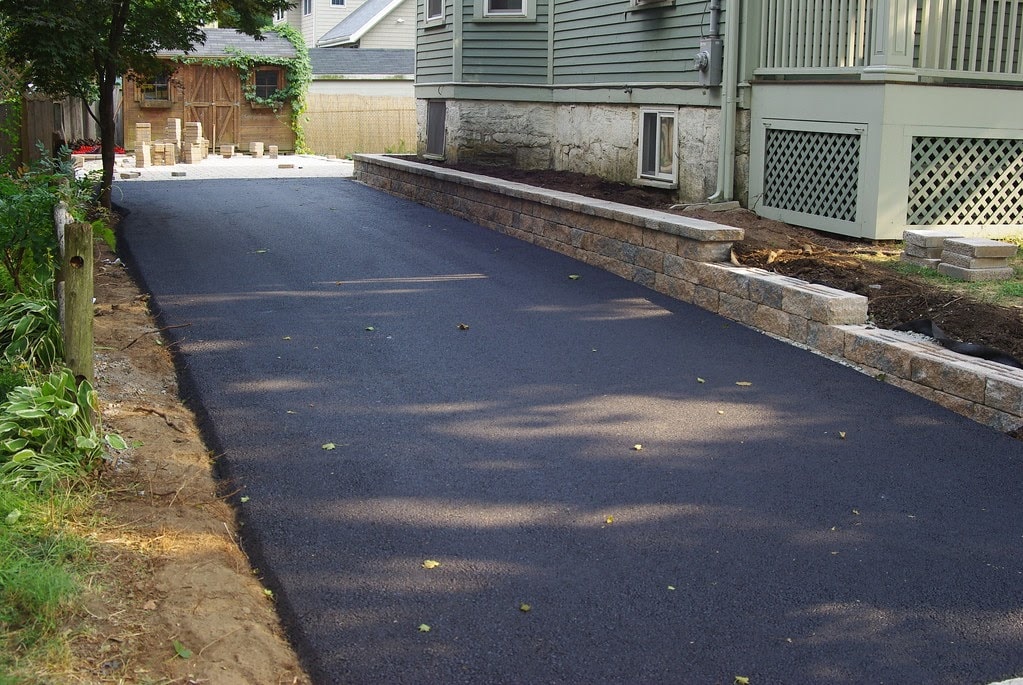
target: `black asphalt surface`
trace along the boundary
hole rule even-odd
[[[123,225],[124,256],[140,276],[177,347],[187,399],[197,409],[239,509],[246,548],[274,594],[294,643],[317,683],[639,683],[730,684],[740,675],[752,684],[985,683],[1023,674],[1023,444],[855,371],[569,259],[344,179],[121,183],[118,201],[130,211]]]

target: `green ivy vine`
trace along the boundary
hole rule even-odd
[[[308,152],[301,123],[306,107],[306,94],[312,78],[312,70],[308,51],[301,33],[287,24],[264,28],[263,32],[274,32],[292,43],[296,52],[296,57],[277,57],[249,55],[237,49],[229,48],[230,55],[218,58],[178,57],[175,61],[184,64],[201,64],[235,69],[239,76],[243,95],[248,102],[271,108],[277,115],[290,104],[290,117],[289,126],[295,134],[296,153]],[[256,93],[254,74],[256,69],[264,66],[277,66],[284,70],[285,84],[268,97],[259,97]]]

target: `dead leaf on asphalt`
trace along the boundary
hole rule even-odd
[[[460,330],[467,330],[470,328],[468,324],[463,323],[459,323],[456,327]]]
[[[572,280],[578,280],[582,277],[581,276],[577,274],[571,274],[567,277]]]
[[[735,383],[738,386],[744,387],[748,387],[753,385],[752,382],[746,381],[739,381]]]
[[[320,447],[324,450],[332,450],[336,449],[336,445],[331,442],[329,442],[324,444]]]
[[[642,444],[635,444],[632,448],[632,450],[636,451],[640,451],[644,448]]]
[[[531,605],[525,603],[521,603],[519,608],[521,612],[527,613],[532,610],[531,609]]]
[[[425,569],[433,569],[438,567],[441,565],[439,561],[429,559],[422,561],[422,567]]]
[[[702,377],[697,377],[697,383],[698,383],[702,384],[706,382],[705,379],[701,378]]]
[[[605,518],[605,524],[606,524],[610,525],[614,523],[614,518],[611,514]]]
[[[424,623],[425,624],[420,624],[418,628],[419,632],[430,632],[431,628],[429,625]]]

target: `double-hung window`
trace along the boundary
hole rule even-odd
[[[675,110],[643,109],[641,115],[639,146],[639,179],[672,184],[677,183],[677,133],[676,118],[677,114]]]
[[[426,22],[433,22],[443,20],[444,14],[444,0],[426,0]]]
[[[312,14],[313,9],[313,5],[312,0],[303,0],[303,15],[308,15]]]

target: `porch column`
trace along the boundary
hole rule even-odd
[[[918,76],[913,64],[916,20],[918,0],[876,0],[872,22],[872,40],[869,65],[864,68],[861,75],[862,80],[907,81],[918,81]]]

